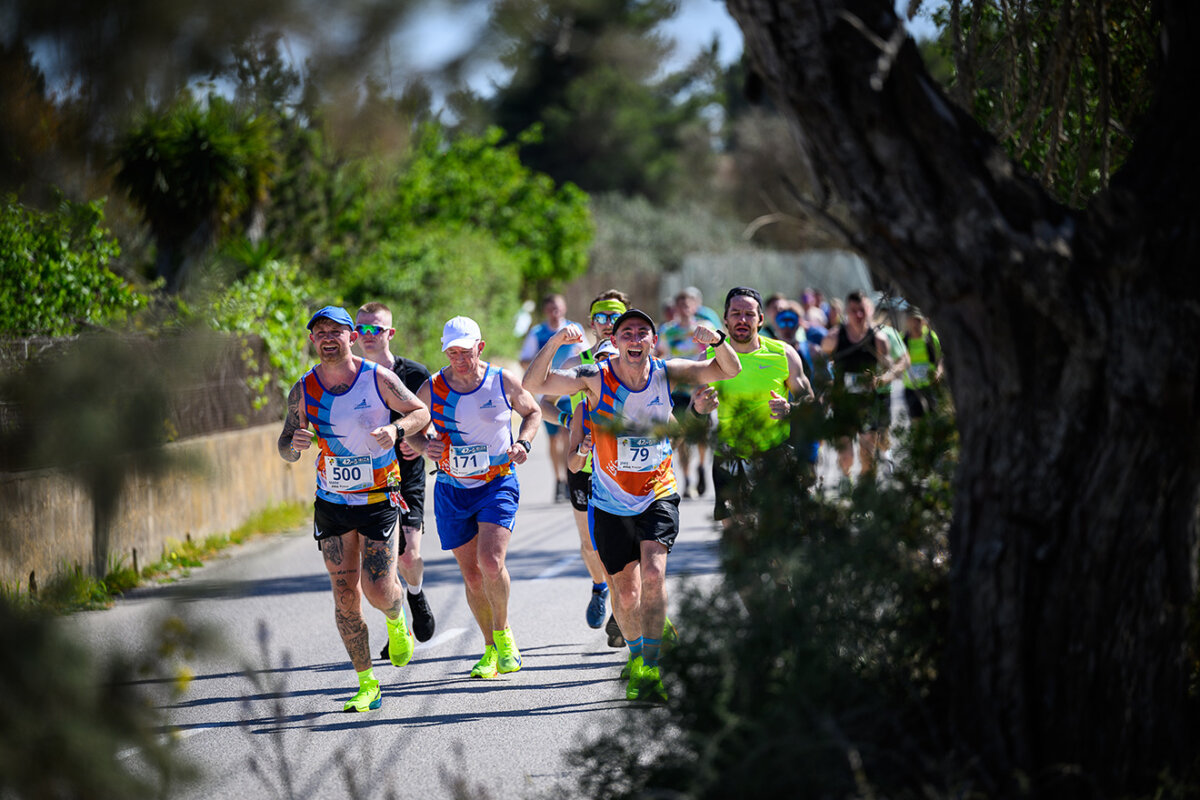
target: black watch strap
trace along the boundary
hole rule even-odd
[[[531,442],[527,440],[522,439],[515,442],[523,447],[528,454],[531,450]]]
[[[711,345],[714,349],[721,346],[725,342],[727,338],[727,333],[723,330],[718,331],[720,337],[718,341],[712,345]]]

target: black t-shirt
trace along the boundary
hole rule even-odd
[[[430,371],[421,363],[401,357],[396,357],[392,369],[400,379],[403,385],[415,395],[426,380],[431,377]],[[396,452],[399,463],[402,485],[406,483],[418,485],[424,485],[424,470],[425,462],[424,458],[417,458],[413,460],[408,460],[401,454],[398,440],[396,448]],[[401,415],[392,410],[390,418],[392,422],[399,419]]]

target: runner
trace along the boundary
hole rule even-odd
[[[367,626],[361,611],[360,588],[371,605],[385,612],[392,665],[407,665],[415,645],[405,623],[401,586],[396,574],[397,518],[403,504],[398,485],[400,473],[394,448],[397,437],[422,430],[430,420],[429,410],[400,381],[393,371],[352,354],[351,346],[357,337],[350,315],[341,307],[325,306],[314,314],[307,325],[320,361],[290,389],[286,419],[276,447],[284,461],[295,462],[314,440],[313,425],[318,446],[314,533],[331,580],[338,631],[359,679],[359,690],[344,706],[344,711],[363,712],[380,708],[383,699],[371,663]],[[398,422],[389,422],[392,411],[404,416]]]
[[[467,601],[484,638],[484,654],[471,670],[471,677],[486,678],[519,670],[523,664],[508,621],[510,579],[505,561],[519,499],[519,485],[513,467],[526,461],[542,415],[535,400],[510,372],[480,359],[485,344],[476,321],[459,315],[445,323],[441,343],[449,365],[424,383],[417,395],[431,407],[433,435],[422,433],[408,438],[413,447],[439,463],[434,492],[434,510],[442,549],[452,551],[463,575]],[[515,442],[512,433],[512,412],[522,417]]]
[[[737,353],[743,369],[734,377],[698,387],[693,395],[694,413],[706,417],[715,409],[718,414],[718,443],[714,449],[713,476],[715,497],[714,518],[723,523],[727,544],[744,548],[749,532],[754,483],[762,454],[779,449],[791,455],[789,419],[793,406],[813,402],[814,395],[799,354],[792,346],[782,341],[760,336],[759,329],[764,319],[761,294],[749,287],[735,287],[728,292],[725,303],[725,324],[733,350]],[[816,463],[811,445],[799,456],[808,464]]]
[[[854,460],[853,438],[857,436],[861,475],[873,474],[879,432],[890,425],[890,399],[877,394],[877,387],[890,385],[897,375],[889,356],[888,342],[882,333],[868,325],[871,312],[869,302],[860,291],[853,291],[845,298],[843,323],[831,331],[822,344],[823,352],[832,359],[834,376],[832,401],[839,467],[848,483]]]
[[[909,306],[904,339],[910,363],[903,375],[906,405],[910,419],[918,419],[937,407],[937,394],[934,390],[935,384],[941,381],[943,374],[943,363],[939,338],[927,324],[924,316],[917,308]]]
[[[400,493],[408,509],[401,511],[399,523],[403,535],[398,542],[397,570],[406,585],[413,632],[418,642],[428,641],[434,633],[436,623],[422,588],[424,565],[420,552],[423,527],[426,481],[425,460],[402,439],[398,438],[395,448],[401,475]],[[429,370],[421,363],[391,354],[390,348],[395,332],[391,310],[382,302],[369,302],[357,311],[355,330],[358,335],[358,346],[364,357],[391,369],[415,396],[421,386],[430,376]],[[385,643],[379,658],[389,659],[389,645]],[[400,415],[392,414],[392,422],[396,421]]]
[[[661,641],[647,632],[660,633],[666,628],[666,563],[679,528],[678,507],[680,501],[672,468],[672,452],[667,429],[672,419],[669,386],[678,383],[694,385],[732,377],[742,368],[735,352],[725,341],[727,335],[699,325],[693,335],[698,346],[715,345],[715,357],[703,360],[671,359],[664,361],[652,356],[658,338],[652,318],[640,309],[629,309],[614,324],[613,340],[619,354],[606,362],[563,370],[550,369],[555,348],[581,340],[580,332],[567,328],[555,334],[536,356],[524,377],[525,386],[532,391],[569,395],[582,390],[594,411],[589,431],[594,439],[592,489],[595,540],[599,555],[614,584],[614,605],[631,653],[626,698],[661,701],[666,699],[658,664]]]
[[[562,294],[547,294],[542,300],[543,322],[532,328],[525,337],[519,358],[523,370],[527,368],[533,357],[555,332],[568,325],[579,325],[566,318],[567,304]],[[567,471],[565,464],[565,430],[555,423],[557,414],[544,414],[543,420],[548,439],[548,447],[555,478],[554,501],[558,502],[568,499]],[[562,348],[555,356],[555,366],[561,366],[564,361],[582,351],[585,346]]]
[[[588,627],[599,628],[604,624],[611,647],[623,647],[625,643],[614,615],[609,617],[609,622],[605,626],[609,593],[607,578],[590,534],[588,512],[590,496],[590,460],[585,471],[570,470],[572,447],[568,433],[567,481],[572,510],[580,540],[581,554],[592,582],[592,591],[585,617]],[[618,290],[611,289],[600,293],[591,301],[589,323],[597,345],[563,362],[561,369],[569,369],[582,364],[593,364],[602,352],[605,357],[615,352],[610,342],[613,322],[628,308],[628,297]],[[584,397],[582,392],[568,397],[560,397],[555,412],[561,426],[569,431],[574,423],[573,419]]]

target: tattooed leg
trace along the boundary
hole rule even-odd
[[[386,542],[372,540],[360,537],[363,545],[362,568],[362,583],[363,591],[369,603],[384,612],[389,619],[396,619],[401,612],[403,600],[400,583],[396,575],[396,561],[397,537],[395,533]]]
[[[362,671],[371,666],[367,625],[362,615],[359,583],[360,567],[359,536],[355,531],[339,536],[333,536],[321,540],[321,549],[330,578],[335,602],[335,621],[348,655],[356,671]]]

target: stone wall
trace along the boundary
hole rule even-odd
[[[160,475],[138,475],[125,486],[110,541],[110,555],[128,558],[136,547],[141,567],[159,558],[168,539],[202,538],[235,529],[257,511],[285,502],[311,500],[314,490],[313,450],[292,465],[279,458],[275,445],[281,425],[277,423],[220,433],[166,445],[179,462],[191,465]],[[92,557],[92,505],[85,490],[57,472],[44,470],[18,473],[0,473],[0,582],[25,587],[32,570],[42,582],[56,571],[78,564],[87,571]]]

